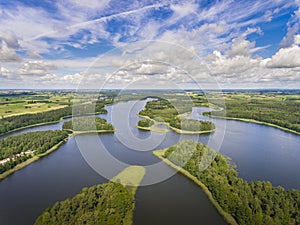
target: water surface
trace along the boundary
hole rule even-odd
[[[75,195],[84,187],[108,181],[92,169],[84,159],[76,142],[84,146],[86,151],[101,153],[102,149],[96,146],[93,140],[97,137],[113,157],[130,165],[150,166],[157,163],[157,171],[149,169],[144,180],[153,178],[156,173],[167,174],[175,171],[165,164],[159,164],[160,160],[153,155],[151,150],[165,148],[175,144],[180,140],[189,139],[195,140],[195,135],[179,135],[172,131],[165,134],[161,134],[138,130],[134,127],[139,119],[136,115],[143,107],[146,101],[136,102],[119,103],[114,106],[108,106],[109,115],[99,115],[114,124],[117,129],[115,134],[86,134],[71,138],[56,151],[8,177],[0,182],[0,224],[10,225],[31,224],[42,211],[56,202]],[[275,185],[281,185],[287,188],[300,188],[300,180],[298,174],[300,170],[300,136],[271,127],[257,124],[230,120],[226,123],[221,119],[212,119],[217,127],[216,133],[198,136],[199,141],[213,146],[219,146],[218,150],[223,154],[232,158],[233,162],[237,164],[240,176],[248,180],[269,180]],[[134,217],[135,223],[143,225],[152,224],[190,224],[225,224],[200,188],[181,174],[177,174],[164,181],[154,185],[140,187],[136,194],[136,208]],[[25,129],[10,135],[39,130],[61,129],[62,121],[60,123]],[[191,118],[202,117],[203,108],[194,108]],[[126,123],[123,122],[127,115],[122,115],[122,107],[125,113],[128,104],[133,106]],[[121,166],[111,166],[110,171],[112,177],[125,167]],[[157,141],[151,145],[147,141],[151,135]],[[101,164],[105,164],[104,161],[95,156],[95,160]],[[139,139],[136,143],[134,137]],[[136,147],[144,150],[139,151]]]

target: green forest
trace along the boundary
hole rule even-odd
[[[239,225],[245,225],[290,225],[295,225],[300,224],[300,190],[285,190],[282,186],[274,187],[269,181],[264,181],[248,182],[239,177],[234,165],[230,164],[230,159],[225,157],[206,146],[198,142],[195,148],[195,142],[189,141],[183,141],[177,145],[170,147],[165,151],[164,156],[177,165],[181,165],[183,158],[190,156],[191,148],[193,151],[193,155],[183,168],[203,183],[209,190],[212,194],[214,198],[225,211],[232,215]],[[203,171],[199,170],[200,161],[206,161],[210,159],[213,159],[209,166]]]
[[[128,225],[132,224],[132,215],[134,207],[134,195],[132,191],[120,184],[112,182],[109,182],[88,188],[84,188],[81,192],[74,197],[63,201],[55,203],[53,207],[45,210],[36,220],[35,225],[80,225],[84,224],[91,225]]]
[[[113,132],[114,131],[114,127],[103,118],[95,117],[83,117],[79,118],[72,118],[72,120],[65,122],[64,123],[62,127],[63,130],[78,131],[105,131],[109,132],[109,131]]]
[[[8,158],[15,158],[15,160],[10,160],[10,161],[0,165],[0,174],[12,168],[18,164],[36,155],[41,154],[45,152],[69,136],[66,132],[58,130],[53,131],[43,131],[31,132],[10,137],[0,140],[0,160]],[[23,153],[29,150],[33,153],[25,154]],[[16,157],[17,154],[20,154],[20,156]]]
[[[139,121],[138,122],[138,126],[141,127],[147,127],[145,128],[150,127],[155,124],[154,123],[152,120],[148,119],[144,119]]]
[[[170,126],[181,130],[196,131],[208,131],[213,130],[215,129],[215,125],[212,122],[208,121],[199,121],[191,119],[182,119],[176,118],[172,120],[169,122]]]
[[[240,118],[256,120],[262,122],[268,123],[280,126],[295,131],[300,132],[300,96],[296,95],[265,93],[250,93],[229,93],[225,94],[226,111],[214,111],[206,114],[209,114],[215,116],[224,116],[232,118]]]
[[[180,104],[176,103],[171,103],[167,100],[163,99],[158,99],[147,103],[144,110],[143,110],[138,114],[142,116],[147,116],[152,119],[158,122],[164,122],[168,123],[171,127],[179,129],[185,131],[207,131],[214,130],[215,126],[212,122],[208,121],[201,121],[190,119],[181,119],[179,114],[184,113],[191,112],[192,108],[189,104],[184,102],[180,102]],[[141,125],[147,125],[147,121],[143,121]],[[175,109],[174,105],[178,106],[178,109]]]
[[[68,117],[72,115],[73,109],[70,105],[66,107],[54,110],[38,113],[31,113],[13,116],[7,117],[0,119],[0,135],[16,129],[32,125],[51,122],[56,122],[60,120],[61,118]],[[107,113],[106,109],[104,109],[105,105],[105,103],[101,101],[98,101],[94,104],[89,104],[81,105],[81,110],[77,113],[84,112],[92,112],[92,110],[96,113]],[[92,108],[91,109],[83,109],[84,107],[88,108]]]

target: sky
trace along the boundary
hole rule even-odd
[[[94,88],[205,88],[300,88],[300,0],[233,0],[165,1],[147,0],[141,1],[107,0],[0,0],[0,89],[14,88],[21,89]]]

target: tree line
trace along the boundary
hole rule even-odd
[[[227,95],[225,102],[226,106],[226,110],[220,111],[214,111],[207,113],[208,115],[219,116],[225,116],[233,118],[240,118],[251,119],[280,126],[286,128],[299,132],[300,132],[300,96],[296,97],[284,96],[279,95],[262,97],[249,96],[247,97],[239,98],[239,96],[232,95]]]
[[[282,186],[274,187],[269,181],[264,181],[248,182],[239,177],[235,167],[231,164],[229,159],[214,151],[201,143],[197,143],[195,148],[195,143],[191,141],[184,141],[170,148],[165,152],[164,157],[168,157],[169,160],[178,165],[182,165],[182,159],[190,156],[191,148],[193,152],[192,156],[183,167],[186,170],[202,182],[209,190],[212,194],[214,198],[225,211],[232,215],[239,225],[245,225],[269,225],[273,224],[280,225],[285,225],[289,224],[294,225],[300,224],[300,190],[285,190]],[[199,171],[199,166],[205,162],[210,164],[204,171]],[[212,162],[208,160],[213,158]]]
[[[181,130],[192,131],[207,131],[214,130],[215,128],[215,124],[209,121],[199,121],[192,119],[183,119],[175,118],[169,122],[170,126]]]
[[[52,131],[43,131],[31,132],[10,137],[0,140],[0,160],[10,158],[11,160],[5,163],[0,165],[0,174],[12,168],[18,164],[25,161],[30,158],[34,156],[45,152],[69,136],[66,131],[54,130]],[[23,154],[16,158],[16,155],[27,151],[29,150],[35,153],[29,154]],[[16,160],[12,160],[13,157]]]

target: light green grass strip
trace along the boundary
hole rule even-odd
[[[144,167],[140,166],[131,166],[126,168],[121,172],[113,178],[112,177],[111,181],[119,183],[125,186],[131,191],[134,196],[135,194],[137,189],[146,173],[146,169]],[[132,209],[127,212],[123,222],[123,225],[132,225],[133,223],[133,214],[135,206],[134,202],[133,205]]]
[[[132,166],[125,168],[125,169],[113,178],[112,177],[111,181],[119,183],[125,186],[130,187],[130,189],[134,195],[136,191],[146,172],[146,170],[144,167],[140,166]]]

